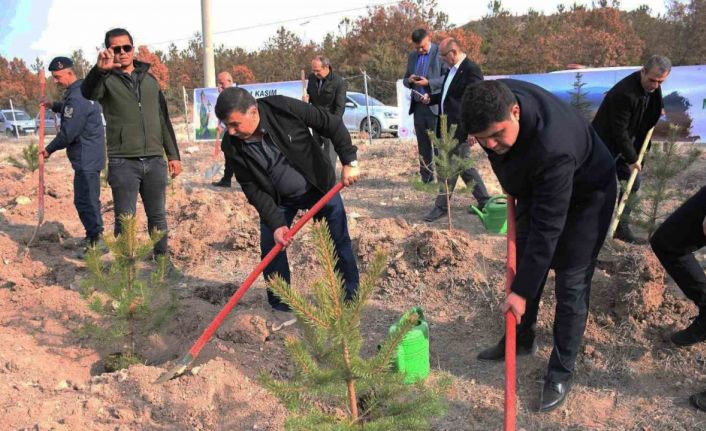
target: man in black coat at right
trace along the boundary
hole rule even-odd
[[[641,166],[637,161],[642,144],[649,130],[657,124],[663,110],[663,102],[661,85],[667,78],[671,70],[671,62],[668,58],[656,55],[649,58],[641,70],[633,73],[624,78],[609,90],[602,102],[592,123],[595,130],[607,145],[616,161],[617,178],[622,181],[627,181],[634,169],[641,170]],[[615,237],[626,242],[638,243],[628,224],[631,211],[631,207],[626,207],[616,231]],[[640,186],[640,175],[638,174],[630,193],[636,193]]]
[[[486,151],[493,170],[504,190],[517,199],[517,262],[516,275],[502,312],[512,311],[519,323],[517,330],[517,355],[532,353],[534,345],[534,324],[549,269],[555,269],[556,313],[554,323],[554,342],[538,411],[549,411],[561,406],[567,395],[586,324],[591,282],[598,253],[603,243],[615,205],[616,183],[614,161],[605,145],[581,113],[541,87],[517,80],[503,79],[474,83],[467,88],[462,103],[462,120],[466,130]],[[480,353],[479,360],[504,360],[504,337],[498,344]]]

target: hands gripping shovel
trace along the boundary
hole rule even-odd
[[[222,323],[232,309],[253,283],[272,260],[282,251],[283,246],[277,243],[250,274],[208,326],[188,352],[179,360],[176,365],[157,379],[155,383],[163,383],[183,374],[194,361],[202,349]],[[334,197],[344,186],[342,182],[337,184],[316,203],[289,231],[285,236],[285,240],[290,239]]]

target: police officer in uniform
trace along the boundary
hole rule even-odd
[[[43,105],[61,113],[61,125],[59,133],[45,149],[43,153],[46,160],[57,150],[66,149],[68,157],[74,170],[74,204],[85,230],[84,252],[87,247],[95,246],[103,231],[103,225],[100,209],[100,172],[105,166],[105,149],[104,130],[100,105],[83,97],[80,89],[82,80],[78,80],[73,68],[73,63],[68,57],[56,57],[50,63],[48,68],[56,85],[65,89],[65,94],[62,102],[52,104],[43,100]]]

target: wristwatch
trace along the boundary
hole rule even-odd
[[[348,166],[353,167],[357,167],[358,165],[358,161],[356,160],[354,160],[350,162],[349,161]]]

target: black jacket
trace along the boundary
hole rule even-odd
[[[341,118],[330,114],[322,109],[292,98],[281,96],[269,96],[257,100],[260,119],[259,127],[269,134],[275,144],[296,170],[301,173],[314,188],[323,194],[335,186],[336,178],[334,170],[320,146],[310,132],[309,127],[321,135],[331,139],[335,150],[344,166],[357,158],[357,151]],[[281,202],[278,193],[265,170],[243,150],[243,140],[226,134],[222,141],[222,149],[226,158],[230,160],[234,167],[236,179],[241,186],[248,200],[257,210],[262,221],[272,230],[287,225],[284,217],[277,209]]]
[[[459,143],[464,143],[467,138],[467,134],[461,124],[461,103],[464,92],[466,88],[469,84],[483,80],[483,75],[479,66],[467,57],[460,64],[448,88],[443,107],[443,112],[447,117],[447,122],[449,129],[453,123],[457,125],[455,136]],[[440,104],[443,92],[450,70],[446,70],[442,84],[441,91],[430,96],[430,104]],[[437,122],[436,134],[440,137],[440,122]],[[441,110],[438,114],[442,114]]]
[[[58,150],[66,148],[68,157],[74,170],[97,171],[102,170],[105,164],[105,136],[100,105],[96,102],[90,101],[83,97],[80,90],[82,80],[77,80],[66,89],[63,103],[55,103],[52,108],[58,107],[61,113],[61,122],[60,131],[46,148],[50,154]]]
[[[602,102],[592,123],[596,131],[608,146],[614,157],[622,156],[629,165],[637,161],[640,149],[648,131],[658,123],[663,107],[661,87],[652,93],[647,108],[644,107],[643,100],[645,93],[640,81],[640,70],[624,78],[609,90]]]
[[[512,291],[527,299],[535,297],[550,267],[560,269],[590,262],[604,240],[595,227],[595,216],[601,208],[593,208],[594,197],[615,184],[615,164],[608,150],[588,122],[578,111],[539,86],[517,80],[503,79],[517,98],[520,109],[520,131],[516,142],[509,152],[500,156],[486,149],[493,169],[504,189],[518,200],[517,213],[517,253],[518,259],[516,277],[511,287]]]
[[[318,87],[318,79],[314,74],[310,74],[308,78],[307,93],[309,96],[309,101],[312,105],[324,108],[328,112],[338,117],[342,117],[345,109],[347,85],[345,81],[331,69],[329,75],[324,79],[320,89]]]

